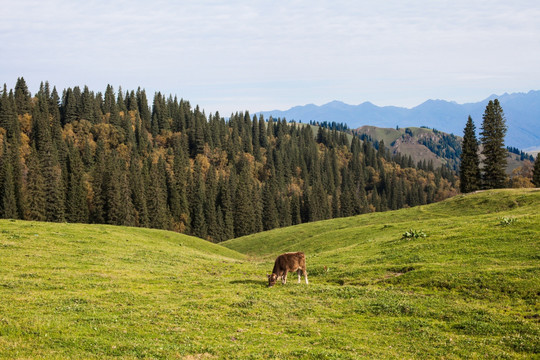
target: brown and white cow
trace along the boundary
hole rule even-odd
[[[270,287],[274,285],[280,276],[284,285],[287,279],[287,273],[289,272],[298,271],[298,283],[302,282],[301,281],[301,274],[303,273],[305,280],[306,284],[308,284],[308,280],[306,268],[305,257],[304,252],[293,252],[289,253],[285,253],[280,255],[276,258],[273,270],[271,275],[267,275],[269,282],[268,286]]]

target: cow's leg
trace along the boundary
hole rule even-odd
[[[302,269],[304,276],[306,284],[310,283],[308,281],[307,271],[304,267],[304,269]]]
[[[300,267],[297,271],[298,277],[298,283],[302,282],[301,281],[301,278],[302,270]]]
[[[282,283],[285,284],[286,284],[287,278],[287,271],[285,271],[282,276]]]

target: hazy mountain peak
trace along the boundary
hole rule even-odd
[[[469,114],[475,122],[477,129],[481,127],[482,116],[488,101],[498,98],[504,111],[507,121],[508,131],[505,141],[505,145],[521,148],[540,147],[540,128],[538,124],[540,117],[540,90],[532,90],[525,93],[517,93],[497,95],[493,94],[481,101],[474,103],[458,104],[457,102],[438,99],[430,99],[417,106],[410,109],[402,107],[390,106],[379,107],[367,101],[355,106],[336,100],[320,106],[313,105],[297,106],[285,111],[273,110],[258,113],[266,117],[270,116],[305,122],[309,121],[346,123],[350,128],[355,128],[365,125],[390,128],[400,127],[425,126],[461,136]]]

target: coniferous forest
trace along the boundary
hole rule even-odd
[[[247,112],[237,112],[226,119],[218,113],[208,114],[185,100],[156,93],[150,101],[143,89],[125,91],[108,86],[104,93],[92,91],[85,86],[65,89],[60,93],[45,82],[36,94],[31,95],[23,78],[19,78],[13,90],[3,86],[0,104],[0,217],[7,218],[61,222],[100,223],[168,229],[197,236],[215,242],[275,228],[313,221],[426,204],[453,196],[458,192],[456,174],[447,168],[435,168],[429,163],[414,164],[410,157],[391,155],[382,142],[377,144],[351,136],[344,125],[317,126],[252,116]]]

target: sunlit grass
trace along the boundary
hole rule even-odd
[[[283,228],[230,241],[221,246],[191,237],[163,231],[95,225],[57,224],[0,220],[0,358],[124,358],[162,358],[211,359],[216,358],[277,359],[440,358],[451,359],[474,358],[534,358],[540,351],[540,216],[540,191],[502,190],[462,196],[437,204],[385,213],[379,213]],[[310,284],[296,284],[296,276],[290,276],[287,284],[267,289],[265,274],[271,271],[275,256],[283,252],[298,250],[306,252]],[[422,229],[427,237],[403,238],[403,233],[410,229]],[[501,225],[501,218],[517,219],[508,225]]]

